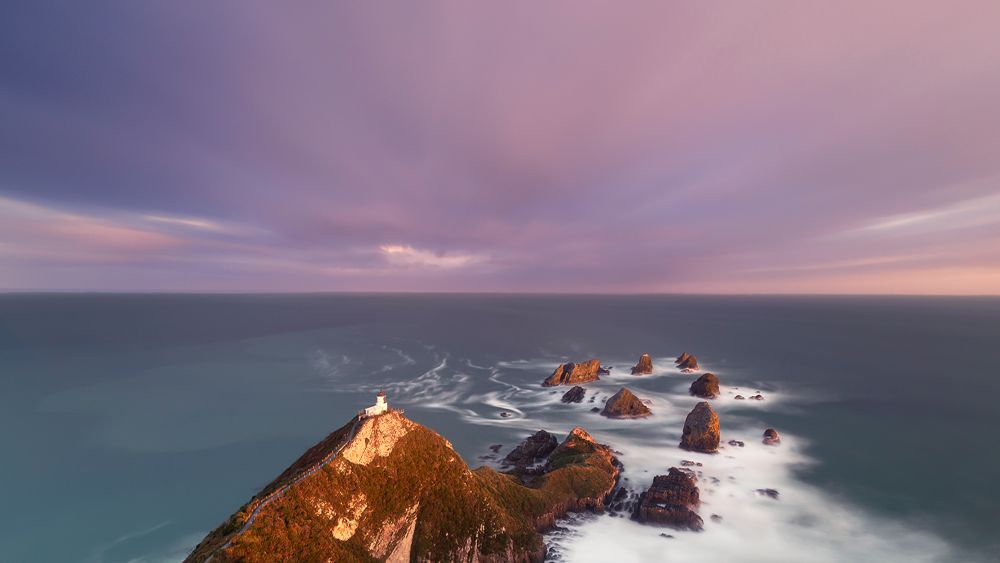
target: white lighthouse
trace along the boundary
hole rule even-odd
[[[367,417],[375,416],[384,413],[388,411],[388,405],[386,401],[386,396],[384,391],[380,391],[376,396],[376,401],[375,405],[368,407],[364,410],[364,416]]]

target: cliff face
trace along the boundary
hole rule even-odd
[[[541,385],[545,386],[570,385],[591,381],[598,380],[600,375],[601,367],[600,361],[596,359],[592,359],[582,363],[568,363],[560,365]]]
[[[539,531],[567,511],[599,506],[614,485],[618,470],[607,448],[572,435],[548,457],[565,462],[524,483],[515,475],[502,474],[487,468],[471,471],[443,437],[394,411],[374,418],[353,421],[314,446],[266,488],[203,540],[186,561],[275,561],[280,560],[347,561],[541,561],[545,551]]]

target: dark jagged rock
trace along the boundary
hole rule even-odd
[[[602,410],[601,409],[597,407],[592,407],[591,410],[591,412],[598,413]]]
[[[670,468],[668,474],[656,476],[650,488],[640,495],[638,503],[632,517],[640,522],[668,526],[679,529],[702,530],[704,520],[693,510],[700,503],[699,492],[694,475],[690,470]]]
[[[763,489],[757,489],[755,492],[760,495],[768,497],[774,500],[779,500],[779,493],[777,490],[769,488],[765,488]]]
[[[720,439],[720,432],[718,416],[707,402],[703,401],[698,403],[692,411],[687,415],[684,425],[680,447],[684,449],[706,453],[713,453],[717,451]]]
[[[574,386],[562,396],[561,401],[564,403],[580,403],[584,398],[586,393],[584,388],[579,386]]]
[[[489,446],[490,451],[497,454],[502,447],[502,444],[494,444]]]
[[[582,363],[568,363],[560,365],[542,384],[544,386],[571,385],[598,380],[601,368],[600,361],[596,359],[592,359]]]
[[[647,406],[627,388],[623,387],[606,402],[601,414],[610,418],[639,418],[651,415],[651,412]]]
[[[739,394],[734,397],[735,400],[745,400],[745,398],[743,395],[739,395]]]
[[[641,355],[637,364],[631,368],[631,375],[638,375],[651,374],[653,371],[653,364],[650,355],[645,353]]]
[[[677,366],[683,373],[690,373],[698,370],[700,368],[696,357],[685,352],[675,360],[676,368]]]
[[[759,393],[750,397],[749,398],[749,399],[754,400],[761,401],[759,400],[764,400],[764,397],[760,394]]]
[[[610,372],[612,368],[611,366],[606,367],[602,366],[601,366],[599,367],[598,368],[598,375],[610,375]]]
[[[694,396],[710,399],[717,398],[720,394],[719,380],[713,373],[705,373],[693,382],[689,389],[689,393]]]
[[[764,431],[762,440],[763,444],[768,445],[776,445],[780,444],[781,440],[779,433],[774,428],[769,428]]]
[[[558,443],[557,438],[544,430],[539,430],[538,432],[524,440],[510,452],[506,455],[503,463],[520,467],[531,465],[542,460],[547,456],[557,447]]]

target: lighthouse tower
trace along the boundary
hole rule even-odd
[[[388,411],[388,405],[386,401],[386,396],[384,391],[380,391],[376,396],[376,401],[375,405],[368,407],[364,410],[364,416],[367,417],[379,415]]]

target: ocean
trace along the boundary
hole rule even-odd
[[[624,483],[638,491],[684,458],[701,463],[703,533],[670,531],[607,515],[579,515],[546,537],[554,558],[566,561],[1000,561],[1000,340],[1000,298],[743,296],[595,296],[442,294],[168,295],[122,294],[0,294],[0,562],[152,562],[181,560],[197,542],[312,445],[386,391],[390,404],[447,438],[470,466],[491,464],[489,445],[503,444],[500,455],[538,428],[564,434],[578,424],[621,453]],[[744,441],[715,455],[693,454],[677,449],[683,419],[696,400],[685,392],[695,376],[678,373],[671,360],[686,350],[720,378],[724,395],[712,402],[720,417],[723,441]],[[562,404],[562,391],[538,385],[560,363],[593,358],[614,369],[587,388],[595,403]],[[644,420],[608,420],[589,410],[624,385],[649,402],[654,415]],[[627,371],[643,352],[654,356],[655,374],[636,378]],[[762,446],[759,435],[767,426],[777,428],[784,439],[778,448]],[[765,401],[735,401],[734,394],[760,391]],[[780,491],[776,500],[755,492],[763,487]]]

